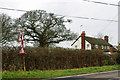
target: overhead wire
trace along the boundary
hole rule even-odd
[[[105,28],[104,26],[104,28],[100,30],[100,32],[105,31],[109,26],[110,25],[113,23],[111,22],[107,24]],[[115,19],[118,15],[117,14],[111,19]]]
[[[109,5],[119,7],[120,5],[108,3],[95,1],[87,0],[82,0],[85,1],[95,3],[100,4]],[[113,22],[110,22],[107,26],[107,27],[104,28],[99,32],[106,30],[104,29],[108,28],[108,26],[109,25]],[[117,17],[119,15],[117,15],[113,18],[111,19],[113,19]]]
[[[57,16],[61,16],[74,18],[87,19],[93,20],[106,21],[115,22],[119,22],[115,20],[102,19],[95,18],[91,18],[79,16],[72,16],[66,15],[54,14]],[[0,9],[7,10],[15,11],[28,12],[27,10],[23,10],[17,9],[8,8],[0,7]]]
[[[86,0],[82,0],[85,1],[94,3],[107,5],[116,6],[120,6],[120,5],[108,3],[95,1]]]
[[[28,12],[26,10],[14,9],[8,8],[0,7],[0,9],[8,10],[17,11],[24,12]]]

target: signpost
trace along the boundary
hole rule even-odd
[[[25,64],[25,56],[24,58],[25,51],[23,45],[24,38],[22,30],[20,30],[19,35],[19,37],[18,42],[22,42],[21,43],[19,51],[19,55],[23,55],[23,61],[24,71],[26,71]]]

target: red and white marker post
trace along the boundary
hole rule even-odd
[[[24,38],[22,30],[20,30],[19,35],[19,37],[18,42],[22,42],[21,43],[19,51],[19,55],[23,55],[23,61],[24,71],[26,71],[25,64],[25,56],[24,58],[25,51],[23,45]]]

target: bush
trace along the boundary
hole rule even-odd
[[[109,56],[103,52],[99,50],[91,50],[93,51],[86,50],[88,51],[80,50],[67,49],[61,48],[43,48],[35,47],[37,48],[30,47],[26,47],[25,49],[26,53],[25,56],[26,70],[48,70],[65,69],[80,68],[84,67],[99,66],[115,64],[114,59],[110,59],[113,57],[111,56],[107,57]],[[16,51],[11,49],[11,50],[8,51],[4,50],[3,49],[2,57],[3,55],[2,59],[3,65],[2,64],[3,68],[3,72],[4,70],[13,71],[13,70],[15,71],[23,69],[22,55],[18,55],[18,51],[17,53]]]
[[[116,56],[116,60],[117,64],[120,64],[120,54],[119,52]]]

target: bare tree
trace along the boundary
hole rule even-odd
[[[97,38],[103,39],[104,37],[103,33],[99,33],[95,36],[97,36]]]
[[[0,42],[2,43],[2,46],[6,46],[10,45],[12,46],[14,45],[10,42],[15,41],[14,37],[15,39],[15,31],[16,33],[15,28],[13,25],[14,22],[12,18],[11,20],[11,17],[5,14],[0,14],[0,23],[1,27],[0,25],[1,33],[1,37],[2,35],[1,39],[2,38]]]
[[[104,39],[104,36],[107,36],[102,33],[100,31],[96,36],[97,38]],[[112,36],[110,36],[106,35],[109,37],[109,42],[112,42]]]
[[[33,10],[35,11],[30,11],[24,14],[18,19],[16,21],[16,25],[22,28],[23,28],[25,37],[27,41],[34,41],[42,47],[49,46],[50,44],[57,43],[64,41],[67,41],[75,39],[77,37],[76,33],[71,32],[71,30],[70,29],[66,29],[65,25],[63,24],[67,22],[72,22],[69,20],[64,20],[64,17],[59,17],[55,15],[52,13],[46,13],[46,11],[40,10]]]

